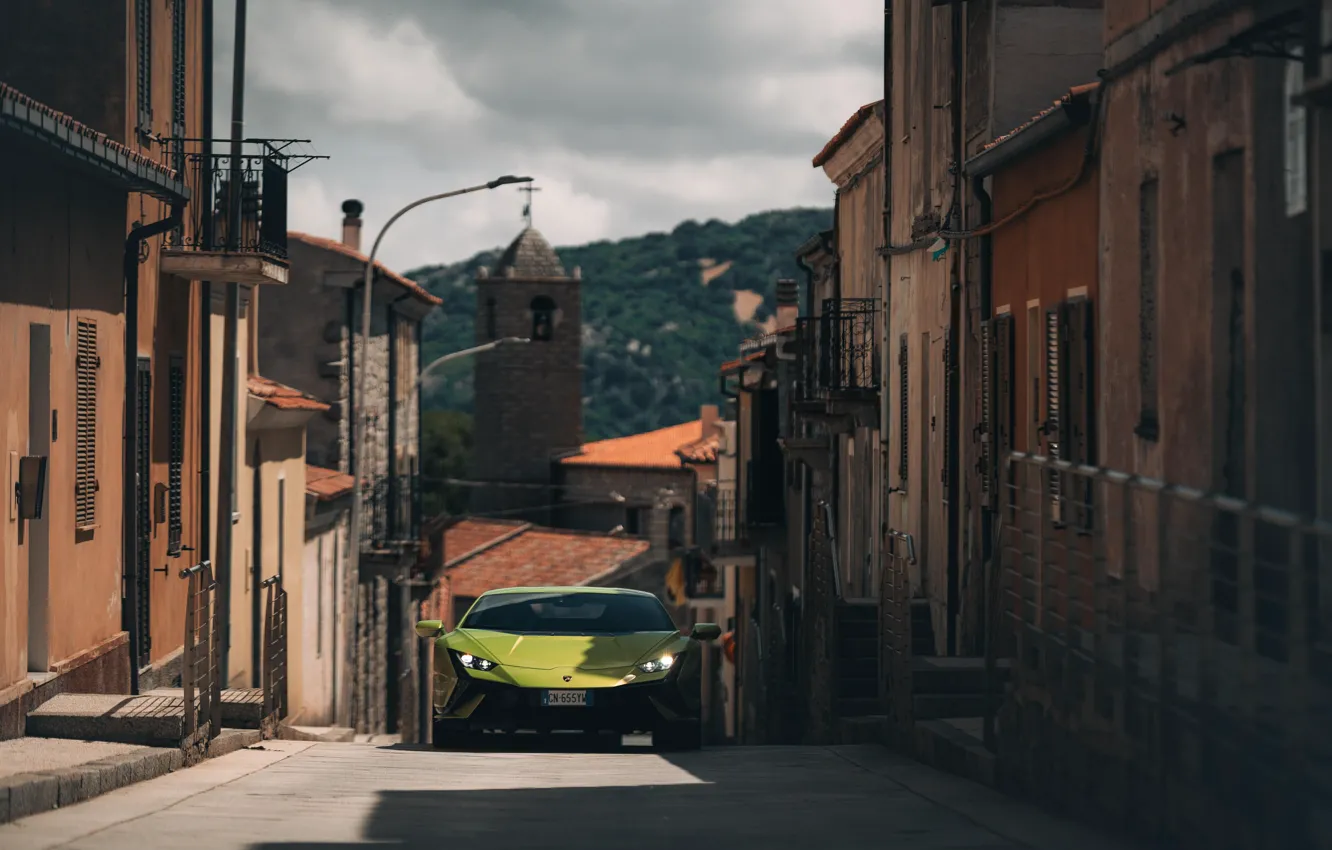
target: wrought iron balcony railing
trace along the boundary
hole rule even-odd
[[[166,246],[168,250],[260,254],[282,260],[287,258],[288,174],[308,161],[325,157],[289,152],[290,146],[304,140],[247,140],[238,159],[231,156],[228,142],[223,140],[173,139],[167,142],[168,159],[184,176],[191,195],[183,226],[168,234]],[[238,203],[240,208],[239,220],[233,213]]]
[[[414,545],[420,541],[421,511],[419,480],[416,474],[390,476],[381,476],[370,480],[363,489],[363,512],[365,519],[362,532],[362,551],[384,551]]]
[[[874,395],[879,391],[881,379],[877,330],[878,304],[874,299],[824,299],[821,315],[797,319],[796,346],[800,363],[797,381],[797,399],[804,400],[834,396]]]
[[[738,495],[734,482],[729,482],[729,486],[719,486],[714,495],[714,514],[712,532],[713,542],[717,544],[732,544],[744,542],[747,537],[740,513],[740,507]]]

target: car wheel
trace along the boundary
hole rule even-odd
[[[653,748],[660,751],[678,751],[699,750],[702,745],[702,730],[700,721],[684,721],[686,722],[666,723],[653,730],[652,737]]]
[[[432,744],[435,749],[445,750],[456,749],[464,749],[474,746],[477,742],[477,735],[469,730],[465,725],[452,721],[435,719],[432,725]]]

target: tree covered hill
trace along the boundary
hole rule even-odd
[[[775,281],[782,277],[805,279],[792,254],[809,237],[831,225],[831,210],[802,208],[754,214],[736,223],[684,221],[671,232],[556,249],[566,269],[581,266],[584,380],[584,428],[588,440],[641,432],[695,418],[700,404],[721,402],[717,377],[719,364],[736,356],[737,344],[773,320]],[[502,247],[455,264],[417,269],[407,274],[445,302],[425,320],[423,362],[474,344],[475,277],[478,267],[496,265]],[[426,382],[425,408],[470,413],[473,395],[470,361],[443,366]]]

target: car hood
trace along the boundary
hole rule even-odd
[[[549,670],[559,668],[572,668],[586,670],[604,670],[631,666],[650,653],[680,639],[680,632],[643,632],[599,636],[522,634],[459,629],[449,641],[450,647],[465,652],[469,643],[476,652],[504,667]]]

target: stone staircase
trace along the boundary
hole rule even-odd
[[[108,694],[59,694],[26,715],[25,734],[32,737],[93,740],[153,746],[179,745],[184,737],[185,704],[182,690],[178,688],[155,689],[140,695]],[[262,716],[262,691],[258,689],[226,689],[221,692],[221,715],[223,728],[259,730]]]
[[[981,657],[918,656],[912,658],[913,714],[917,721],[943,719],[982,718],[985,711],[985,659]],[[1006,659],[998,665],[1001,687],[1007,680],[1009,667]]]

